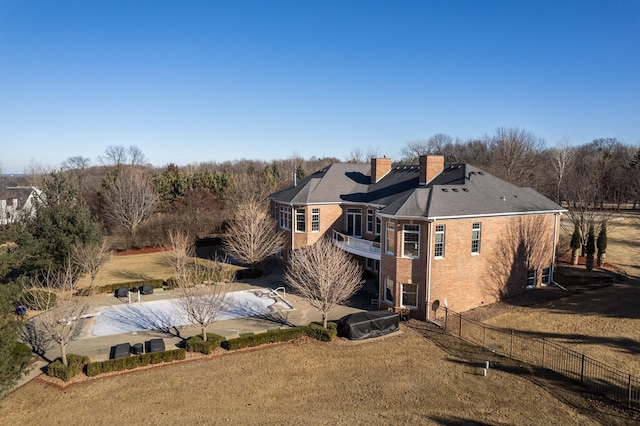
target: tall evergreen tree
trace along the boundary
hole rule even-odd
[[[31,238],[31,244],[20,246],[21,250],[29,251],[24,264],[26,271],[60,267],[69,256],[74,245],[99,243],[104,235],[102,225],[91,217],[90,211],[86,204],[77,196],[77,189],[67,178],[63,173],[52,172],[45,180],[43,188],[36,201],[36,215],[28,221],[26,228],[28,232],[24,239]]]
[[[587,238],[586,251],[586,267],[588,270],[592,270],[594,266],[594,256],[596,249],[595,243],[595,239],[594,226],[590,225],[588,234]]]
[[[603,222],[596,242],[598,252],[597,257],[597,263],[599,267],[604,266],[606,256],[607,244],[607,229],[606,222]]]
[[[577,222],[574,226],[574,232],[573,232],[570,244],[571,250],[571,262],[574,266],[578,264],[578,251],[581,247],[581,241],[580,228]]]

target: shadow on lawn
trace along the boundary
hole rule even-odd
[[[448,355],[445,359],[451,363],[466,366],[468,374],[481,375],[486,362],[490,362],[490,367],[487,373],[489,380],[493,370],[502,372],[529,380],[564,403],[604,424],[635,424],[640,418],[640,413],[625,408],[601,397],[590,393],[578,383],[550,370],[544,369],[508,358],[494,353],[479,346],[468,343],[446,332],[434,324],[410,320],[408,326],[433,342]],[[435,421],[443,425],[484,424],[461,418],[429,417]]]

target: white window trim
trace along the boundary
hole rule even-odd
[[[318,208],[312,208],[311,232],[315,232],[316,233],[320,232],[320,209]],[[317,229],[313,229],[317,226]],[[317,217],[317,220],[314,219]]]
[[[391,287],[390,291],[392,298],[395,297],[394,290],[395,292],[395,283],[388,277],[385,278],[383,293],[383,297],[385,302],[392,304],[394,303],[394,300],[390,299],[387,298],[387,291],[388,283],[391,282]]]
[[[418,307],[417,302],[418,304],[419,298],[419,286],[415,284],[411,283],[402,283],[401,286],[401,290],[400,294],[401,300],[400,299],[401,305],[402,307],[410,309],[417,309]],[[416,291],[415,290],[416,300],[416,305],[406,305],[403,303],[404,299],[404,286],[406,285],[415,285]]]
[[[541,278],[541,285],[550,285],[551,283],[551,268],[550,266],[542,269]],[[548,269],[548,273],[545,281],[545,275],[544,271]]]
[[[391,222],[387,222],[386,224],[385,231],[385,253],[391,255],[395,255],[395,224]],[[389,251],[389,239],[390,241],[388,234],[389,230],[393,232],[393,251]]]
[[[366,232],[372,234],[374,231],[374,211],[371,209],[367,209],[366,212]]]
[[[421,241],[420,236],[420,225],[404,224],[402,233],[403,237],[402,246],[402,257],[407,258],[415,259],[420,257],[420,245]],[[408,234],[414,234],[418,236],[418,240],[416,244],[418,245],[418,255],[405,254],[405,250],[406,236]],[[418,230],[407,230],[406,227],[409,226],[416,226]]]
[[[296,208],[294,209],[295,223],[295,232],[299,233],[303,233],[306,232],[306,227],[307,229],[306,222],[306,210],[303,208]],[[301,211],[303,220],[302,222],[304,225],[305,230],[299,230],[298,227],[298,217],[299,211]]]
[[[471,254],[474,255],[480,255],[481,251],[482,226],[480,222],[477,222],[472,224],[472,237],[471,239],[472,243]],[[475,252],[473,249],[473,244],[476,240],[477,242],[477,249]],[[477,239],[474,239],[474,232],[477,231],[478,237]],[[477,224],[478,228],[474,228]]]
[[[291,230],[291,208],[285,205],[280,205],[279,210],[279,227],[282,229],[287,230]]]
[[[532,270],[527,270],[527,275],[525,287],[528,288],[535,288],[537,284],[537,269],[530,269]],[[533,272],[533,277],[529,278],[529,272]],[[532,279],[533,280],[533,284],[529,284],[529,283]]]
[[[444,225],[436,225],[435,228],[434,249],[434,258],[437,259],[442,259],[445,257],[446,231],[446,226]],[[436,248],[438,244],[442,244],[442,254],[440,255],[436,255]],[[438,243],[437,240],[437,235],[438,235],[441,234],[442,236],[442,243]],[[438,231],[438,227],[442,227],[442,231]]]

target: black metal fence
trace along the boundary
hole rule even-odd
[[[513,330],[500,329],[466,318],[462,315],[445,308],[436,310],[436,322],[448,332],[457,336],[471,343],[479,345],[496,353],[505,356],[539,367],[548,369],[580,383],[589,389],[610,399],[624,404],[630,408],[640,410],[640,378],[624,372],[551,341],[544,339],[533,338],[523,333]]]

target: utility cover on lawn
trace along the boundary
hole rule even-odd
[[[361,312],[348,315],[339,320],[337,329],[339,337],[345,337],[351,340],[358,340],[383,336],[399,330],[399,315],[395,313],[384,310]]]

